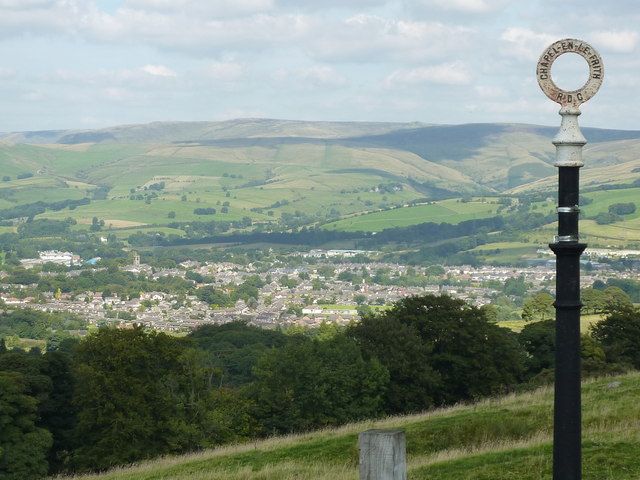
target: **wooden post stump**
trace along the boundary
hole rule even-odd
[[[406,442],[404,430],[378,430],[372,429],[359,434],[359,466],[360,480],[407,480],[406,456]]]

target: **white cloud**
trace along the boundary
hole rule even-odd
[[[632,97],[640,82],[640,60],[634,60],[640,50],[640,12],[636,0],[617,0],[614,6],[587,0],[576,10],[577,2],[487,0],[0,0],[0,82],[5,100],[4,129],[49,126],[61,121],[72,127],[96,111],[115,122],[147,121],[158,115],[182,119],[209,118],[218,111],[226,116],[266,116],[382,120],[466,121],[466,111],[473,111],[473,121],[509,120],[554,121],[555,116],[541,117],[534,107],[554,109],[538,89],[532,69],[545,47],[565,35],[566,24],[573,26],[570,34],[586,40],[602,51],[608,70],[606,83],[593,105],[607,105],[584,121],[636,128],[640,111],[623,118],[615,113],[620,98]],[[48,114],[70,104],[63,121]],[[530,97],[530,106],[516,100]],[[420,89],[420,95],[406,94]]]
[[[445,10],[449,10],[472,14],[493,12],[503,7],[509,3],[509,0],[408,0],[405,2],[412,6],[422,8],[439,8]]]
[[[173,79],[179,78],[177,73],[163,65],[153,65],[149,64],[135,69],[100,69],[96,71],[81,71],[65,69],[57,69],[52,73],[44,76],[43,81],[49,84],[57,83],[71,85],[87,85],[103,87],[116,87],[138,88],[143,90],[151,88],[158,88],[163,86],[169,86],[174,84]]]
[[[472,80],[472,76],[468,68],[460,62],[422,67],[411,69],[398,69],[385,78],[384,85],[388,88],[405,85],[412,85],[426,83],[446,85],[468,85]]]
[[[624,30],[619,31],[602,31],[593,33],[591,37],[593,40],[593,44],[596,48],[600,48],[603,50],[607,50],[618,53],[630,53],[634,51],[638,42],[639,35],[636,31]]]
[[[106,87],[103,91],[106,98],[117,101],[127,101],[131,100],[135,98],[135,94],[129,90],[124,88],[116,87]]]
[[[164,0],[127,0],[124,4],[126,8],[150,12],[159,12],[171,14],[185,14],[192,17],[204,16],[210,18],[225,18],[237,16],[250,15],[258,13],[264,13],[273,10],[274,6],[274,0]]]
[[[386,4],[392,2],[389,0],[324,0],[320,1],[316,0],[276,0],[276,4],[280,7],[289,8],[293,7],[298,9],[303,8],[310,10],[325,10],[332,7],[339,7],[345,9],[352,9],[357,10]]]
[[[343,76],[332,67],[328,66],[318,66],[320,65],[302,69],[296,72],[299,80],[318,86],[341,86],[347,83],[347,79]]]
[[[308,67],[296,69],[279,68],[272,73],[271,77],[276,83],[300,90],[307,90],[315,88],[327,88],[340,87],[348,84],[348,80],[333,67],[326,65],[314,65]]]
[[[474,87],[475,92],[477,93],[478,97],[485,99],[499,98],[505,96],[506,92],[504,88],[497,86],[477,85],[479,86]]]
[[[16,76],[16,72],[14,69],[10,68],[4,68],[0,67],[0,79],[8,79],[13,78]]]
[[[226,0],[209,2],[190,0],[163,1],[159,0],[131,0],[111,13],[99,8],[95,3],[84,0],[62,0],[42,1],[32,0],[24,4],[11,1],[11,7],[0,3],[0,38],[21,35],[27,32],[39,36],[55,33],[65,36],[73,36],[111,44],[147,45],[164,49],[189,51],[199,54],[213,52],[219,53],[225,49],[267,49],[275,45],[297,41],[309,31],[310,18],[302,14],[282,12],[268,13],[271,0]]]
[[[228,82],[238,81],[245,73],[245,67],[240,63],[229,61],[223,61],[221,62],[215,62],[208,65],[205,69],[205,75],[209,78],[219,81]]]
[[[45,99],[45,95],[42,91],[38,90],[34,90],[24,93],[21,97],[25,100],[31,102],[39,102]]]
[[[163,65],[146,65],[141,68],[141,71],[145,73],[153,76],[164,77],[177,77],[177,73],[167,67]]]
[[[312,56],[327,61],[381,62],[386,61],[418,61],[445,56],[449,52],[462,50],[469,45],[473,31],[465,27],[432,22],[387,19],[376,15],[358,14],[336,24],[328,23],[315,29],[316,37],[310,40],[309,51]]]
[[[259,110],[246,109],[238,108],[234,108],[230,109],[227,109],[214,116],[217,120],[227,120],[245,118],[243,119],[254,118],[264,118],[268,116],[265,111]]]
[[[264,14],[227,19],[211,19],[191,17],[181,14],[172,15],[131,10],[119,10],[110,22],[92,22],[87,27],[88,34],[110,42],[126,41],[145,44],[172,50],[186,50],[199,53],[206,52],[218,52],[225,49],[267,49],[281,43],[295,42],[309,31],[309,20],[306,16],[297,14],[284,14],[280,15]]]
[[[510,27],[503,31],[500,37],[505,47],[504,52],[506,54],[526,61],[537,59],[546,47],[558,39],[558,37],[544,32],[536,32],[528,28],[516,27]]]
[[[53,0],[0,0],[0,9],[17,9],[21,10],[37,8],[43,8],[52,6],[56,2]]]

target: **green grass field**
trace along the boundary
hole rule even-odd
[[[602,212],[607,212],[610,205],[617,203],[627,203],[632,202],[637,204],[640,203],[640,188],[628,188],[630,189],[612,190],[600,191],[585,193],[584,196],[594,200],[588,205],[583,206],[582,209],[584,216],[592,216]],[[640,208],[635,213],[624,216],[625,220],[640,219]]]
[[[536,258],[538,249],[546,246],[535,242],[528,243],[520,242],[495,242],[478,246],[470,251],[478,254],[483,262],[495,264],[512,264],[527,259]]]
[[[455,224],[468,220],[490,217],[495,214],[498,207],[496,203],[483,202],[478,200],[469,202],[461,202],[457,199],[438,201],[432,204],[413,206],[350,217],[326,225],[323,227],[331,230],[354,231],[379,231],[387,228],[408,226],[428,222],[443,222]]]
[[[428,154],[423,158],[398,146],[377,147],[316,141],[286,142],[254,142],[246,139],[226,146],[183,143],[160,143],[167,133],[166,129],[188,127],[176,125],[170,127],[125,127],[114,130],[119,138],[144,138],[144,142],[64,145],[33,145],[4,143],[0,145],[0,169],[10,180],[0,182],[0,209],[37,201],[50,202],[88,197],[100,186],[110,187],[107,200],[93,200],[91,205],[56,212],[48,211],[37,218],[76,218],[80,229],[85,229],[95,215],[113,230],[154,225],[164,229],[167,223],[250,218],[257,222],[277,222],[283,214],[302,212],[308,217],[305,222],[324,225],[328,229],[377,232],[385,228],[407,226],[425,222],[458,222],[495,215],[497,208],[490,196],[492,192],[532,184],[556,171],[549,163],[554,150],[548,139],[532,132],[508,129],[471,149],[465,158],[442,157],[433,162]],[[608,178],[607,170],[617,169],[616,178],[637,178],[637,172],[629,176],[640,164],[635,153],[640,143],[634,140],[590,145],[589,152],[595,159],[585,171],[588,184]],[[583,231],[594,245],[621,245],[640,241],[640,215],[639,211],[614,224],[601,227],[585,221]],[[611,203],[636,201],[640,188],[622,190],[597,191],[584,194],[595,201],[584,208],[585,215],[590,216],[606,210]],[[478,200],[462,204],[454,199],[412,207],[389,209],[433,194],[431,189],[444,189],[464,195],[488,195],[486,204]],[[219,208],[225,200],[231,203],[229,214],[201,217],[193,214],[193,208],[206,207]],[[149,194],[148,186],[164,181],[165,187],[149,205],[140,200],[130,201],[128,196]],[[528,253],[523,250],[501,249],[499,261],[515,261]],[[547,212],[556,207],[553,201],[533,204],[534,211]],[[615,163],[608,152],[612,148],[624,164],[624,169]],[[195,136],[208,134],[197,125],[189,127]],[[385,191],[384,185],[400,186],[396,191]],[[33,174],[30,178],[18,179],[18,174]],[[170,211],[176,211],[176,219],[167,218]],[[179,134],[189,136],[190,129]]]
[[[126,239],[131,235],[137,233],[161,233],[167,235],[176,235],[181,237],[185,235],[185,232],[182,230],[173,228],[165,227],[141,227],[123,228],[108,232],[108,233],[112,233],[119,239]]]
[[[80,480],[292,480],[297,479],[340,480],[357,480],[357,433],[372,428],[401,428],[406,431],[409,478],[415,480],[541,480],[551,479],[552,403],[552,389],[546,387],[533,392],[482,401],[472,405],[464,405],[417,415],[353,424],[340,428],[286,437],[280,437],[207,451],[191,455],[152,460],[133,467],[115,470],[101,475],[74,477]],[[640,393],[640,373],[586,382],[583,386],[583,446],[584,480],[637,480],[640,476],[640,462],[636,453],[640,447],[640,402],[636,401]],[[614,387],[609,386],[613,380],[621,382]]]
[[[56,212],[48,211],[37,218],[74,218],[83,229],[96,216],[113,229],[130,228],[154,224],[162,226],[174,221],[236,220],[247,216],[259,222],[277,221],[283,213],[301,212],[322,221],[328,214],[342,216],[408,202],[425,195],[409,185],[407,180],[425,181],[441,188],[458,188],[461,192],[474,191],[473,182],[454,169],[431,163],[409,152],[371,148],[357,148],[309,143],[294,145],[232,147],[228,148],[194,145],[52,145],[36,146],[26,145],[0,145],[0,165],[10,178],[0,183],[0,209],[37,201],[50,202],[88,197],[100,186],[110,186],[107,200],[94,200],[88,205]],[[150,194],[149,186],[162,181],[166,186],[148,205],[142,200],[129,200],[130,196]],[[202,207],[217,208],[218,216],[196,216],[192,210]],[[378,191],[378,186],[391,183],[402,184],[402,189],[388,192]],[[220,214],[223,202],[230,202],[228,214]],[[22,173],[33,174],[28,179],[16,179]],[[167,217],[170,211],[176,212],[175,220]],[[262,212],[250,211],[256,208],[266,209]]]
[[[636,218],[631,220],[627,220],[606,225],[598,225],[594,220],[585,220],[581,221],[581,232],[593,239],[601,244],[623,246],[631,242],[636,242],[640,241],[640,218]]]
[[[605,317],[601,314],[582,314],[580,321],[580,329],[581,333],[585,334],[589,333],[591,327],[603,319]],[[496,323],[502,327],[507,328],[516,332],[519,332],[530,323],[523,320],[511,320],[507,321],[504,321]]]

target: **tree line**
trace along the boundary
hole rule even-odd
[[[0,480],[37,479],[48,474],[97,471],[155,456],[181,453],[264,436],[316,429],[369,418],[422,411],[548,382],[553,373],[554,321],[530,323],[518,334],[492,323],[486,310],[447,296],[428,295],[403,299],[384,312],[366,314],[360,321],[342,329],[329,324],[310,331],[265,330],[241,323],[202,326],[183,338],[138,328],[128,329],[102,328],[80,340],[66,339],[48,347],[47,352],[8,350],[0,340]],[[583,339],[583,365],[589,374],[600,374],[640,367],[640,314],[632,305],[613,311]]]

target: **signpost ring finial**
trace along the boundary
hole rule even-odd
[[[602,59],[596,50],[586,42],[575,39],[563,39],[555,42],[545,49],[537,64],[536,73],[538,83],[543,91],[550,99],[564,107],[571,107],[578,108],[583,103],[592,98],[599,89],[602,83],[604,75],[604,69]],[[566,91],[558,87],[552,79],[551,68],[555,60],[561,55],[566,53],[574,53],[580,55],[587,61],[589,68],[589,78],[583,86],[576,90]]]

